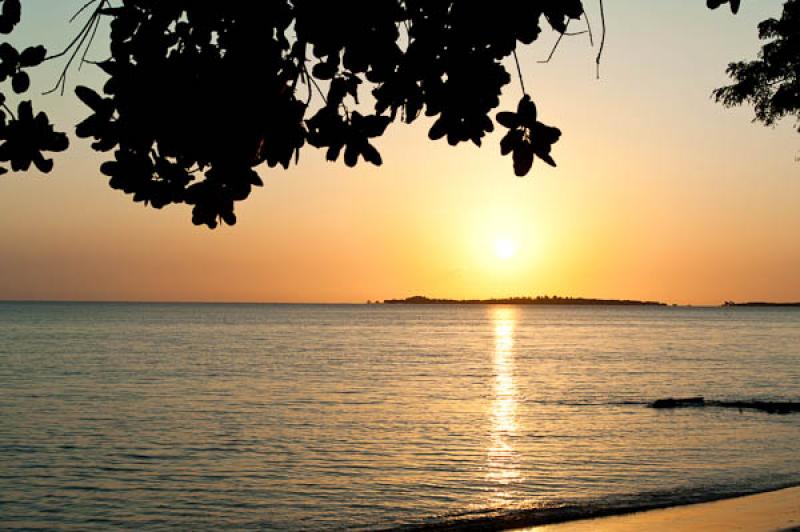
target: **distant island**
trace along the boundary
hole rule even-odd
[[[722,305],[725,307],[800,307],[800,302],[750,302],[738,303],[731,301],[727,301]]]
[[[653,301],[622,300],[612,299],[600,299],[563,297],[555,296],[517,297],[485,299],[471,299],[463,300],[430,298],[423,296],[414,296],[403,299],[392,299],[384,300],[383,304],[504,304],[527,305],[572,305],[599,306],[603,305],[628,306],[666,306],[665,303]]]
[[[414,296],[403,299],[394,299],[367,301],[368,304],[464,304],[496,304],[519,305],[567,305],[590,306],[679,306],[656,301],[646,301],[621,299],[602,299],[575,297],[545,296],[529,297],[519,297],[480,299],[447,299],[431,298],[424,296]],[[725,301],[720,307],[775,307],[782,308],[791,307],[800,308],[800,302],[764,302],[760,301],[739,303],[731,301]]]

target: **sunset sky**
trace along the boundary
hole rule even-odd
[[[322,152],[303,150],[299,165],[287,171],[262,168],[265,185],[237,207],[238,225],[210,230],[192,225],[189,206],[172,206],[159,211],[133,203],[130,197],[111,189],[97,168],[103,159],[71,133],[72,149],[56,158],[55,172],[47,176],[37,173],[0,175],[0,299],[328,302],[359,302],[420,294],[434,297],[477,298],[548,294],[605,298],[653,299],[684,304],[718,304],[725,300],[800,300],[800,137],[789,120],[772,129],[751,123],[752,109],[726,110],[709,99],[711,90],[728,82],[723,70],[729,61],[755,57],[757,22],[780,13],[781,0],[745,1],[737,17],[726,7],[710,12],[702,0],[619,0],[605,3],[608,33],[599,82],[595,77],[595,54],[585,35],[566,38],[550,64],[536,63],[548,55],[555,36],[550,33],[520,53],[527,88],[539,106],[540,119],[563,130],[561,141],[554,146],[555,170],[538,162],[526,178],[515,178],[510,158],[499,155],[500,130],[487,138],[482,148],[428,141],[426,118],[410,126],[395,123],[377,144],[384,158],[384,166],[328,164]],[[84,0],[26,0],[15,44],[45,42],[51,51],[60,49],[79,29],[66,21]],[[37,101],[68,132],[87,112],[69,89],[67,96],[39,97]],[[61,63],[40,69],[33,85],[39,93],[54,85]],[[90,66],[72,74],[68,82],[99,86],[101,78]],[[501,109],[512,109],[521,95],[518,83],[507,85]],[[600,27],[595,1],[586,0],[596,34]],[[102,42],[93,55],[102,59]]]

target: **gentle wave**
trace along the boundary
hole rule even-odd
[[[585,519],[590,519],[714,501],[774,491],[800,486],[800,480],[794,479],[773,480],[766,482],[761,478],[762,485],[753,485],[754,481],[744,482],[736,486],[724,485],[697,486],[692,489],[653,491],[634,494],[599,498],[588,501],[567,501],[558,503],[554,502],[542,506],[498,511],[493,509],[480,510],[439,516],[427,519],[422,522],[383,528],[369,528],[375,532],[411,532],[433,530],[465,531],[492,530],[503,530],[554,524]]]

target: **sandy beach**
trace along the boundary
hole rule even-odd
[[[524,529],[530,532],[636,532],[645,530],[653,532],[663,531],[676,532],[700,531],[707,532],[739,531],[756,532],[800,530],[800,486],[776,491],[717,501],[649,511],[625,515],[575,521],[566,523]]]

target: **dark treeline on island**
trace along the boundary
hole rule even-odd
[[[484,299],[469,299],[465,300],[445,299],[436,299],[423,296],[414,296],[403,299],[389,299],[382,302],[386,304],[505,304],[528,305],[619,305],[640,306],[644,305],[651,306],[665,306],[665,303],[649,301],[577,298],[553,296],[519,297]]]
[[[726,301],[723,306],[728,307],[800,307],[800,302],[750,302],[738,303],[731,301]]]

